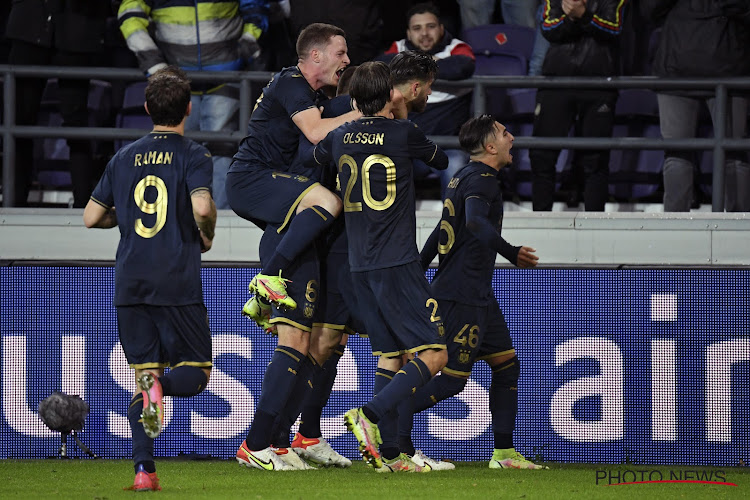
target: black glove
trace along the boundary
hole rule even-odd
[[[238,43],[240,56],[244,61],[250,62],[260,56],[260,47],[256,39],[250,33],[244,33]]]

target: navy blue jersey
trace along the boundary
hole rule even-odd
[[[248,127],[248,136],[244,138],[235,157],[229,172],[245,171],[259,167],[285,171],[293,165],[296,157],[301,132],[292,119],[297,113],[313,108],[317,108],[318,102],[322,95],[311,87],[297,67],[288,67],[275,74],[262,92],[251,115]]]
[[[310,142],[304,134],[300,133],[299,138],[298,158],[289,169],[289,172],[305,176],[318,182],[332,191],[336,190],[336,181],[337,173],[334,165],[322,166],[315,164],[305,163],[303,159],[310,157],[315,146]],[[323,108],[321,114],[321,118],[334,118],[347,113],[353,110],[351,98],[347,95],[341,95],[332,99],[322,96],[318,99],[317,105]]]
[[[467,166],[457,172],[447,186],[441,221],[441,226],[438,250],[439,254],[439,266],[432,284],[434,297],[474,305],[485,305],[494,299],[491,281],[494,270],[497,253],[478,239],[467,229],[465,201],[470,198],[479,198],[490,206],[489,219],[500,233],[503,216],[503,200],[497,180],[498,171],[481,162],[470,162]]]
[[[102,177],[92,195],[93,200],[106,208],[115,207],[120,233],[120,240],[116,256],[114,305],[119,306],[141,304],[176,306],[203,303],[202,287],[200,277],[201,254],[199,233],[192,210],[191,193],[211,189],[213,167],[210,153],[206,148],[176,133],[154,132],[119,150],[109,162]]]
[[[313,150],[314,161],[324,166],[334,159],[337,166],[344,207],[351,271],[364,271],[397,266],[417,260],[415,200],[412,159],[420,159],[437,169],[445,169],[448,164],[447,156],[409,120],[394,120],[381,117],[364,117],[358,120],[346,123],[330,133]]]

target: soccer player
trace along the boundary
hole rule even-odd
[[[336,86],[341,75],[349,63],[345,33],[339,28],[328,24],[316,23],[304,28],[297,39],[296,48],[299,60],[297,66],[285,68],[274,75],[258,99],[250,119],[248,135],[242,142],[227,175],[226,187],[229,204],[237,214],[264,229],[269,225],[275,226],[277,231],[284,234],[272,255],[266,260],[260,273],[254,277],[249,286],[249,290],[263,299],[255,306],[265,315],[269,314],[271,302],[293,310],[298,304],[286,292],[286,285],[280,274],[331,224],[341,211],[341,200],[329,190],[310,178],[290,172],[297,154],[300,132],[313,144],[317,144],[327,133],[345,122],[359,117],[360,113],[353,111],[338,117],[323,119],[317,103],[322,96],[321,88],[328,85]]]
[[[212,167],[211,156],[206,148],[183,137],[185,122],[191,110],[189,81],[182,70],[170,65],[150,77],[145,92],[145,106],[154,124],[153,132],[118,151],[109,162],[84,211],[83,221],[88,228],[119,228],[121,236],[116,257],[114,302],[117,312],[119,338],[129,365],[134,368],[138,389],[128,408],[128,418],[132,432],[135,478],[132,488],[137,491],[160,490],[153,454],[153,440],[161,432],[164,418],[162,396],[190,397],[199,394],[207,385],[212,365],[211,338],[200,276],[201,253],[211,249],[216,222],[216,209],[211,195]],[[171,367],[165,375],[164,367]]]
[[[351,290],[351,277],[348,262],[348,244],[342,218],[338,220],[331,229],[328,248],[321,273],[325,278],[322,284],[322,299],[316,311],[322,322],[314,324],[311,353],[321,363],[322,369],[314,381],[309,400],[304,406],[299,430],[292,444],[295,451],[308,461],[325,465],[349,466],[350,462],[332,449],[322,436],[320,421],[323,409],[328,401],[335,377],[337,364],[344,351],[348,336],[346,332],[363,334],[366,330],[357,316],[358,306]],[[438,69],[436,61],[426,53],[419,51],[404,51],[396,56],[390,64],[391,78],[394,87],[393,112],[395,118],[406,118],[409,111],[423,111]],[[351,77],[354,67],[349,67],[342,76],[336,96],[325,108],[322,116],[333,116],[348,111],[348,86],[347,77]],[[391,429],[387,427],[380,433],[385,439]],[[398,439],[396,431],[391,439],[394,447]]]
[[[286,405],[278,416],[272,436],[272,446],[288,464],[302,470],[296,455],[315,466],[350,467],[351,461],[334,450],[320,432],[320,416],[330,394],[335,379],[337,363],[343,353],[345,345],[341,345],[343,332],[349,328],[352,318],[338,283],[346,284],[348,269],[345,235],[342,218],[338,218],[317,245],[321,267],[318,280],[305,289],[313,289],[315,293],[304,296],[314,299],[305,309],[310,311],[314,308],[310,338],[309,356],[313,362],[303,364],[298,372],[298,379]],[[351,66],[341,75],[335,99],[319,101],[324,118],[339,116],[353,110],[348,93],[348,82],[355,69]],[[317,165],[307,167],[296,165],[294,171],[320,182],[330,190],[336,190],[336,174],[334,169],[322,169]],[[291,428],[301,411],[306,408],[300,429],[307,434],[296,433],[293,443],[289,440]],[[315,147],[301,134],[300,141],[300,156]],[[280,321],[279,316],[290,316],[289,311],[276,311],[273,319],[267,322],[272,328],[275,322]],[[294,270],[291,287],[295,287],[294,282],[308,279]],[[309,318],[302,319],[298,315],[296,324],[310,325]],[[308,256],[311,260],[316,256]]]
[[[439,375],[417,391],[411,401],[415,413],[433,406],[438,402],[459,393],[464,388],[475,360],[484,360],[491,366],[492,374],[489,401],[494,438],[494,450],[489,468],[542,469],[516,451],[512,442],[517,408],[517,386],[520,370],[510,334],[502,312],[495,297],[491,284],[497,253],[519,268],[536,267],[538,259],[533,248],[511,246],[501,235],[503,212],[503,202],[497,179],[498,171],[512,162],[513,135],[489,114],[468,120],[461,128],[459,135],[460,146],[470,155],[470,163],[455,174],[447,188],[441,220],[429,237],[421,253],[422,266],[426,270],[436,255],[440,255],[438,270],[432,283],[432,292],[445,316],[449,358],[446,366]],[[402,404],[399,410],[400,449],[407,454],[426,457],[415,449],[411,439],[412,414],[407,412]],[[437,462],[433,470],[453,468],[442,462]]]
[[[378,62],[367,62],[357,68],[349,91],[363,117],[338,128],[317,145],[313,152],[313,159],[322,166],[334,161],[338,168],[342,190],[353,288],[359,303],[366,305],[359,310],[370,338],[374,355],[379,356],[373,398],[364,407],[351,409],[345,415],[346,424],[358,440],[361,452],[366,461],[377,469],[421,471],[396,449],[383,449],[383,461],[378,446],[381,442],[378,425],[401,400],[408,397],[443,367],[447,360],[442,324],[436,301],[430,295],[429,287],[418,261],[412,159],[418,158],[439,169],[447,168],[447,156],[408,120],[393,120],[393,92],[388,65]],[[420,354],[404,366],[402,355],[410,351]]]

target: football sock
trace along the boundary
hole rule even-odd
[[[489,405],[491,414],[494,439],[494,448],[499,449],[513,448],[512,438],[517,410],[517,383],[520,372],[520,366],[516,356],[508,360],[492,367],[492,376],[489,394]]]
[[[143,408],[143,396],[141,392],[137,392],[133,397],[128,408],[128,420],[131,428],[133,457],[135,465],[141,463],[145,464],[149,462],[153,465],[153,444],[154,440],[146,435],[141,420],[141,415]],[[146,470],[149,472],[155,472],[155,467],[153,471]]]
[[[317,371],[314,378],[312,392],[303,408],[302,413],[299,431],[302,436],[313,438],[318,438],[322,436],[320,425],[323,409],[326,405],[330,397],[337,373],[337,365],[343,353],[343,347],[341,347],[335,349],[326,362],[323,364],[322,369]]]
[[[308,355],[302,361],[299,366],[295,383],[285,406],[282,410],[279,416],[279,437],[284,437],[283,441],[278,441],[286,445],[277,444],[278,447],[289,447],[289,438],[291,428],[299,415],[304,405],[310,397],[312,393],[315,376],[317,372],[321,371],[320,366],[312,357]]]
[[[415,414],[432,407],[439,402],[460,393],[464,388],[466,384],[466,379],[452,376],[442,373],[432,379],[415,393],[413,399],[413,413]]]
[[[206,375],[202,368],[195,366],[182,365],[175,368],[171,369],[164,375],[159,378],[164,396],[189,397],[197,395],[204,390],[207,384],[208,380]]]
[[[395,458],[399,455],[398,440],[398,415],[396,412],[396,406],[394,409],[387,412],[379,419],[378,424],[382,441],[380,448],[381,453],[386,459],[391,460]],[[375,375],[373,391],[374,396],[377,397],[392,381],[396,373],[392,371],[377,367]]]
[[[302,211],[295,215],[275,251],[261,271],[262,274],[277,276],[281,270],[288,268],[291,262],[314,241],[319,234],[333,223],[336,218],[323,208],[316,205]]]
[[[433,406],[439,402],[461,392],[466,384],[466,379],[440,374],[418,389],[412,397],[401,402],[398,407],[399,417],[398,425],[400,450],[412,456],[415,450],[411,436],[413,425],[413,415]]]
[[[275,420],[286,404],[296,381],[299,366],[305,356],[291,347],[279,346],[275,350],[270,363],[266,369],[263,379],[261,393],[254,418],[246,440],[248,447],[253,451],[264,449],[270,445]]]
[[[431,378],[431,374],[425,363],[418,358],[414,358],[401,368],[389,383],[376,395],[367,403],[363,409],[365,415],[369,418],[368,412],[374,415],[378,421],[383,418],[387,412],[395,408],[398,403],[405,398],[409,397],[413,394]]]

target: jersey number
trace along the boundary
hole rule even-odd
[[[163,180],[155,175],[148,175],[137,184],[134,191],[134,198],[137,206],[144,214],[156,214],[156,220],[154,226],[150,227],[145,226],[140,218],[135,221],[135,233],[144,238],[152,238],[163,228],[166,222],[168,201],[167,188]],[[150,186],[156,188],[156,200],[148,203],[145,199],[146,188]]]
[[[465,347],[467,344],[471,349],[477,347],[479,340],[479,327],[476,325],[470,326],[469,324],[465,324],[464,326],[454,338],[454,342],[458,343]]]
[[[388,209],[395,202],[396,192],[396,168],[394,163],[389,157],[379,154],[374,154],[367,157],[363,163],[361,169],[362,181],[362,197],[366,205],[373,210],[380,211]],[[359,175],[359,168],[354,158],[349,155],[342,155],[339,160],[338,165],[338,171],[341,172],[346,165],[349,168],[350,176],[345,189],[343,203],[345,212],[357,212],[362,211],[362,202],[352,202],[350,199],[352,191]],[[370,180],[370,170],[377,165],[383,166],[386,171],[386,186],[387,192],[386,197],[382,200],[375,200],[372,195]]]
[[[452,226],[447,220],[443,219],[440,224],[440,230],[446,232],[447,240],[445,244],[439,244],[438,250],[441,255],[448,254],[455,242],[455,232]],[[448,212],[448,216],[452,218],[455,217],[455,208],[450,198],[447,198],[444,202],[444,207]]]

